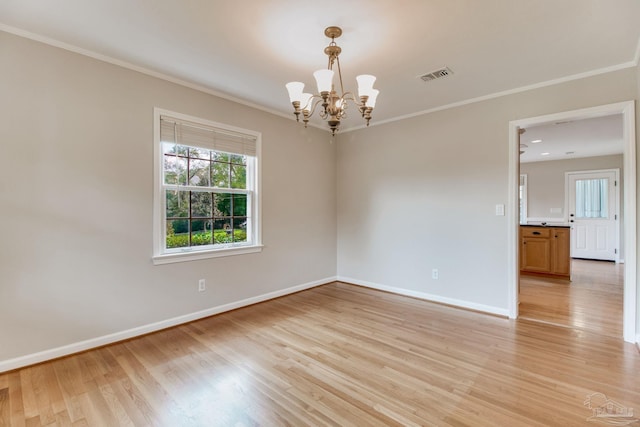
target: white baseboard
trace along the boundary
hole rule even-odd
[[[343,276],[338,276],[337,280],[387,292],[402,295],[453,306],[482,312],[501,316],[508,317],[509,313],[508,309],[501,308],[479,304],[463,300],[455,299],[406,289],[388,286]]]
[[[297,292],[335,281],[336,276],[323,279],[264,294],[196,312],[126,330],[39,352],[11,359],[0,361],[0,373],[16,369],[54,359],[121,341],[207,317]]]

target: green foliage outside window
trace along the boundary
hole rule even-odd
[[[213,236],[215,243],[213,244],[226,244],[234,242],[242,242],[246,241],[246,231],[238,229],[233,230],[233,239],[228,231],[222,230],[215,230]],[[167,233],[167,248],[172,248],[189,247],[189,237],[188,233],[184,234],[171,234]],[[210,231],[205,233],[192,234],[192,246],[211,244],[212,235]]]
[[[247,186],[247,157],[240,155],[230,154],[192,147],[169,144],[164,144],[164,178],[165,184],[178,186],[165,191],[167,228],[166,229],[166,249],[195,246],[228,244],[247,241],[247,220],[248,192],[236,193],[224,192],[224,189],[245,190]],[[180,186],[203,187],[201,191],[182,190]]]

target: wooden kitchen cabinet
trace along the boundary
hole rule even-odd
[[[555,276],[565,278],[570,278],[571,273],[570,250],[570,229],[565,227],[520,226],[520,272],[526,274],[536,274],[550,276]]]

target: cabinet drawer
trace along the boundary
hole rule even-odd
[[[551,234],[550,235],[551,230],[549,228],[535,227],[521,227],[521,232],[522,237],[532,237],[549,238]]]

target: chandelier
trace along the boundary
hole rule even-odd
[[[342,35],[342,29],[335,26],[330,26],[323,31],[332,42],[323,50],[328,57],[328,68],[313,72],[316,81],[319,94],[304,93],[304,82],[291,82],[286,84],[290,99],[293,105],[296,118],[299,122],[301,113],[305,128],[318,106],[321,106],[319,115],[322,119],[326,120],[333,136],[338,129],[342,119],[346,117],[347,101],[352,101],[356,106],[368,127],[379,91],[373,88],[376,77],[369,75],[360,75],[356,77],[358,85],[358,98],[351,92],[345,92],[342,79],[339,57],[341,50],[334,40]],[[340,90],[338,94],[333,83],[334,72],[333,67],[335,63],[337,67]]]

